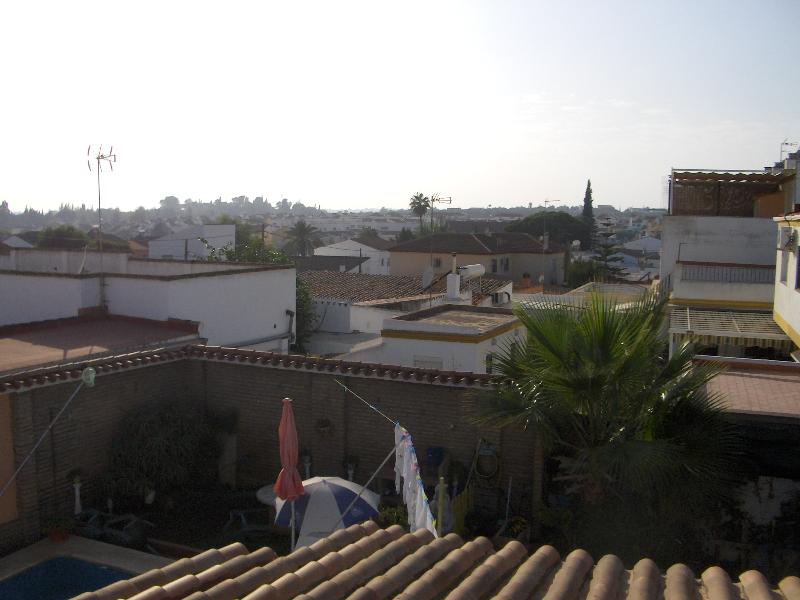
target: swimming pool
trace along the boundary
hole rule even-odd
[[[66,600],[87,591],[93,591],[116,581],[131,578],[133,574],[117,569],[71,557],[61,556],[43,561],[0,582],[0,600]]]

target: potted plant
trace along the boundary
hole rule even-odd
[[[63,542],[67,540],[73,527],[73,522],[70,518],[62,517],[57,517],[46,521],[44,528],[44,532],[48,535],[49,539],[54,542]]]

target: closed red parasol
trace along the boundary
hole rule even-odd
[[[304,489],[300,475],[297,468],[298,454],[298,439],[291,399],[285,398],[283,402],[282,415],[278,430],[281,464],[282,468],[274,486],[276,496],[284,500],[292,500],[304,494]]]

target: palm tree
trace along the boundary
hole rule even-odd
[[[409,206],[411,210],[420,220],[420,232],[422,229],[422,220],[425,214],[427,213],[431,206],[430,199],[421,193],[416,193],[410,200]]]
[[[299,256],[306,256],[313,253],[314,247],[318,244],[317,228],[308,224],[303,220],[299,220],[286,233],[287,242],[285,247],[288,252]]]
[[[517,425],[534,428],[558,463],[558,474],[550,484],[563,486],[563,494],[579,507],[571,512],[582,516],[579,534],[607,539],[619,531],[640,537],[624,541],[629,547],[659,555],[655,540],[671,544],[677,537],[672,529],[653,531],[646,527],[678,527],[676,520],[709,513],[709,499],[721,499],[735,487],[740,469],[739,439],[724,413],[720,398],[708,392],[705,385],[719,372],[718,366],[693,364],[694,350],[688,345],[678,348],[670,359],[665,357],[665,343],[660,335],[666,312],[666,298],[650,293],[632,305],[621,306],[600,297],[592,297],[581,309],[548,302],[514,309],[527,331],[527,338],[507,345],[495,362],[509,383],[477,405],[478,421],[500,426]],[[648,526],[637,527],[632,521],[639,516]],[[572,542],[592,545],[590,538]]]

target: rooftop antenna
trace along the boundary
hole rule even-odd
[[[544,294],[545,288],[545,272],[546,258],[545,254],[546,246],[549,246],[546,227],[546,217],[548,204],[552,202],[547,198],[544,199],[544,208],[542,220],[543,226],[543,232],[541,244],[542,250],[542,264],[541,262],[542,269],[540,277],[540,283],[542,287],[542,294]]]
[[[798,142],[790,142],[787,137],[780,145],[779,161],[783,161],[783,157],[784,153],[789,153],[791,148],[798,148]]]
[[[103,257],[102,213],[101,210],[101,187],[100,176],[103,164],[106,163],[113,172],[113,165],[116,161],[116,156],[113,152],[113,145],[105,153],[102,144],[94,157],[96,163],[98,202],[98,244],[100,255],[100,304],[103,309],[107,307],[105,287],[105,279]],[[90,144],[87,150],[87,165],[90,172],[92,171],[92,148]]]

